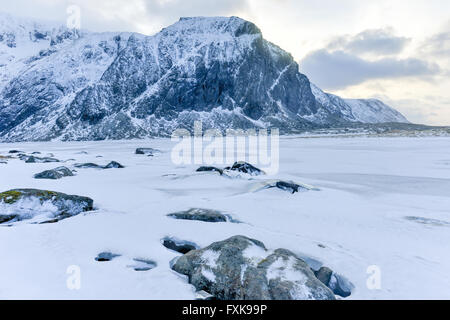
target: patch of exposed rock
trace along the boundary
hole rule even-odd
[[[35,180],[36,179],[51,179],[55,180],[63,178],[63,177],[74,176],[73,172],[69,169],[66,167],[59,167],[51,170],[47,170],[40,173],[34,175]]]
[[[272,252],[267,250],[264,245],[259,241],[242,236],[236,236],[224,241],[214,243],[204,249],[192,251],[177,259],[172,266],[173,270],[188,277],[190,283],[199,291],[205,291],[220,300],[334,300],[335,296],[332,291],[319,280],[309,266],[290,251],[283,249],[279,249]]]
[[[161,151],[153,148],[137,148],[135,152],[136,155],[146,155],[150,157],[152,157],[157,154],[160,153],[161,153]]]
[[[173,251],[180,253],[185,254],[191,251],[199,249],[199,246],[194,243],[189,241],[181,240],[171,237],[167,237],[163,239],[162,238],[162,242],[163,246]]]
[[[223,222],[227,222],[229,218],[225,215],[218,211],[208,209],[194,208],[189,210],[180,212],[174,213],[169,214],[168,217],[181,220],[189,220],[205,222],[214,223]]]
[[[104,166],[99,165],[94,163],[85,163],[77,164],[73,165],[77,168],[82,169],[111,169],[115,168],[116,169],[120,169],[125,168],[124,166],[119,163],[115,161],[113,161],[108,164]]]

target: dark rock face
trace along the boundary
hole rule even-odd
[[[152,157],[156,154],[157,154],[162,152],[156,149],[150,148],[137,148],[135,154],[140,155],[146,155]]]
[[[193,250],[195,250],[199,248],[196,244],[189,241],[185,241],[176,239],[171,237],[167,237],[163,239],[162,238],[162,242],[163,246],[171,250],[175,251],[179,253],[185,254]]]
[[[224,241],[215,243],[201,250],[192,251],[177,259],[173,265],[172,269],[189,277],[189,282],[198,290],[204,290],[220,300],[334,300],[335,296],[323,283],[319,281],[306,263],[298,258],[291,252],[280,248],[271,254],[266,250],[264,244],[258,241],[241,236],[236,236]]]
[[[5,220],[9,222],[13,222],[42,217],[43,222],[52,223],[86,212],[93,210],[93,200],[90,198],[50,191],[33,189],[16,189],[0,193],[0,220]]]
[[[169,217],[181,220],[193,220],[197,221],[214,223],[223,222],[227,222],[227,216],[218,211],[206,209],[194,208],[196,209],[191,209],[187,211],[169,214]]]
[[[248,163],[244,162],[236,162],[232,167],[226,168],[224,169],[227,170],[234,171],[242,173],[245,173],[253,176],[264,175],[265,173],[261,170]]]
[[[108,262],[120,256],[119,254],[114,254],[110,252],[101,252],[103,253],[99,253],[95,260],[99,262]]]
[[[223,174],[223,170],[215,167],[203,166],[199,168],[195,171],[200,172],[217,172],[221,175]]]
[[[54,180],[64,178],[62,177],[74,176],[73,172],[69,169],[66,167],[60,167],[50,170],[44,171],[35,175],[34,176],[35,179],[52,179]]]

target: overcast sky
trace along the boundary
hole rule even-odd
[[[81,7],[82,28],[97,31],[134,31],[150,35],[178,20],[182,16],[239,16],[257,24],[263,32],[264,37],[290,52],[300,64],[300,69],[314,82],[325,90],[349,98],[379,98],[396,108],[414,122],[438,125],[450,125],[450,0],[248,0],[71,0],[1,0],[0,10],[11,14],[64,22],[69,4]]]

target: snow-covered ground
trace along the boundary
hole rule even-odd
[[[315,186],[321,190],[292,194],[276,189],[253,192],[256,181],[224,178],[216,174],[195,173],[196,165],[182,167],[173,165],[170,156],[173,143],[168,140],[50,143],[0,144],[0,156],[13,149],[29,152],[53,153],[60,160],[74,159],[78,162],[95,162],[103,165],[114,159],[124,165],[125,169],[96,170],[92,169],[77,169],[77,175],[59,180],[35,180],[33,175],[44,170],[56,168],[62,164],[28,164],[15,158],[0,166],[0,192],[16,188],[36,188],[92,197],[97,211],[72,217],[54,224],[39,225],[22,222],[10,227],[0,227],[0,299],[195,299],[195,291],[184,278],[171,270],[168,263],[179,255],[161,246],[161,239],[168,236],[193,242],[202,247],[235,235],[243,235],[263,241],[268,249],[286,248],[312,262],[319,261],[350,280],[356,287],[350,299],[450,299],[450,138],[313,138],[285,137],[280,140],[280,174],[272,178],[293,180]],[[220,209],[243,223],[206,223],[170,219],[167,214],[192,208]],[[67,286],[67,268],[74,265],[81,269],[81,290],[69,290]],[[377,266],[381,272],[381,290],[370,290],[366,284],[369,266]],[[155,261],[158,267],[146,272],[135,272],[136,258]],[[133,154],[137,147],[159,148],[163,153],[152,158]],[[98,254],[105,251],[122,255],[110,262],[102,263],[94,261]],[[73,169],[74,160],[63,164]]]

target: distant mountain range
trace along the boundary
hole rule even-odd
[[[389,122],[408,123],[405,117],[379,100],[349,100],[325,93],[308,80],[290,54],[264,39],[260,30],[252,23],[236,17],[184,18],[153,36],[146,36],[134,33],[96,33],[71,29],[61,26],[31,21],[0,14],[0,141],[77,140],[92,140],[142,138],[153,136],[168,136],[177,128],[191,128],[194,121],[202,120],[204,129],[215,128],[222,130],[230,128],[280,128],[283,133],[297,132],[321,127],[360,123],[385,123]]]

